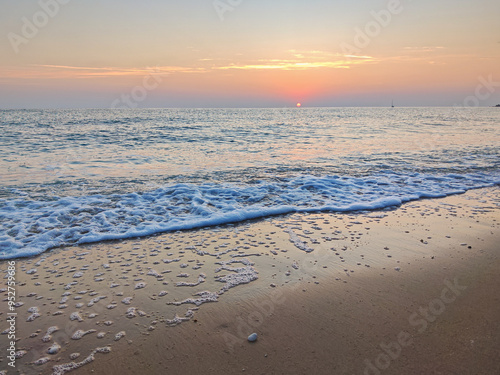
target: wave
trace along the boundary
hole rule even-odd
[[[25,196],[9,199],[0,199],[0,259],[6,259],[33,256],[55,247],[145,236],[168,231],[182,230],[233,223],[287,213],[328,211],[339,212],[381,209],[424,198],[437,198],[465,192],[470,189],[500,185],[500,174],[475,173],[471,174],[424,174],[420,173],[402,174],[388,170],[366,177],[301,175],[291,178],[277,178],[257,181],[250,183],[231,183],[179,184],[163,187],[152,191],[115,194],[98,194],[76,197],[47,197],[35,200]]]

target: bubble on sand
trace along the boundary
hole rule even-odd
[[[224,282],[225,284],[218,293],[222,294],[227,291],[231,288],[235,287],[241,284],[245,284],[258,279],[258,272],[251,266],[245,266],[247,267],[235,268],[228,268],[224,267],[223,269],[235,272],[224,276],[216,276],[216,281]]]
[[[73,286],[78,284],[78,282],[76,281],[69,283],[63,288],[66,290],[68,290],[72,288]]]
[[[94,298],[86,305],[89,307],[93,306],[94,304],[98,302],[102,299],[104,299],[108,297],[106,296],[99,296]]]
[[[42,358],[41,358],[33,362],[34,365],[41,365],[45,364],[50,361],[50,358],[48,357],[44,357]]]
[[[171,326],[175,326],[185,321],[191,320],[190,319],[190,317],[180,317],[176,314],[174,318],[172,319],[168,319],[165,321],[167,325]]]
[[[53,375],[63,375],[66,373],[76,369],[85,365],[95,360],[95,353],[109,353],[111,349],[108,347],[103,348],[97,348],[92,351],[90,355],[86,357],[83,361],[79,362],[72,362],[64,364],[57,365],[53,367]]]
[[[53,333],[59,330],[60,329],[56,326],[52,326],[48,328],[46,333],[44,337],[42,339],[43,342],[49,342],[52,338],[52,333]]]
[[[129,318],[133,318],[137,316],[136,312],[136,308],[135,307],[131,307],[127,309],[126,313],[126,317]]]
[[[71,338],[74,340],[78,340],[85,336],[86,335],[97,331],[95,329],[91,329],[86,331],[81,330],[77,330],[73,335]]]
[[[27,355],[27,351],[25,350],[20,350],[15,353],[15,358],[18,359],[22,358],[26,353]]]
[[[81,354],[79,353],[71,353],[69,356],[70,359],[73,360],[78,359],[76,358],[80,357]]]
[[[27,319],[26,321],[28,322],[32,322],[33,321],[37,318],[40,317],[39,311],[38,307],[30,307],[32,308],[28,309],[28,312],[32,313]]]
[[[121,302],[126,305],[129,305],[130,304],[132,299],[134,298],[132,297],[127,297],[123,299],[122,300]]]
[[[189,298],[182,301],[174,302],[169,302],[166,304],[176,305],[174,306],[179,306],[183,304],[194,304],[198,306],[202,305],[203,303],[212,302],[218,302],[219,293],[207,291],[201,291],[203,292],[196,293],[195,296],[199,296],[200,298],[195,299],[193,298]]]
[[[100,339],[104,338],[106,334],[107,333],[102,331],[97,334],[97,338]]]
[[[71,321],[78,320],[80,322],[84,321],[83,320],[83,319],[78,312],[74,312],[70,315],[70,319]]]
[[[293,228],[289,228],[283,231],[287,233],[288,233],[290,238],[289,241],[293,243],[297,248],[308,253],[314,251],[314,249],[313,249],[307,245],[307,243],[299,239],[298,235],[291,229]]]
[[[147,274],[149,276],[153,276],[158,278],[162,277],[157,271],[151,268],[150,268]]]
[[[110,353],[112,349],[111,348],[110,346],[108,346],[104,347],[96,348],[95,351],[97,353],[101,353],[105,354]]]
[[[126,332],[125,331],[121,331],[115,335],[114,341],[117,341],[124,337],[126,334]]]
[[[136,284],[134,288],[135,289],[140,289],[145,288],[147,284],[143,282],[140,282]]]
[[[178,282],[175,284],[177,287],[184,286],[192,287],[197,286],[204,282],[205,282],[206,276],[205,274],[200,274],[198,278],[198,281],[193,283],[182,282]]]

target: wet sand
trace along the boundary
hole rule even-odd
[[[255,374],[493,374],[500,373],[500,303],[499,188],[489,188],[450,197],[408,203],[397,209],[343,214],[334,213],[296,214],[232,226],[166,234],[148,238],[53,250],[34,258],[16,261],[18,314],[16,328],[18,358],[15,371],[9,367],[6,350],[2,350],[0,368],[8,373],[42,374],[61,373],[74,367],[72,374],[121,374],[125,373],[222,374],[244,373]],[[7,301],[1,303],[2,332],[6,327]],[[246,338],[253,332],[258,334],[257,342],[249,343]],[[57,327],[50,337],[46,335],[48,327]],[[0,269],[5,272],[8,263],[2,261]],[[2,349],[8,340],[2,334]],[[48,363],[34,364],[45,357]]]

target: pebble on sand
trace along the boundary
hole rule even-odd
[[[256,341],[258,336],[257,337],[257,333],[252,333],[252,334],[248,336],[248,341],[250,342],[254,342]]]

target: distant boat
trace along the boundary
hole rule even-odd
[[[391,107],[394,108],[394,104],[392,99]]]
[[[495,105],[497,106],[493,106],[496,107],[500,107],[500,104]]]

